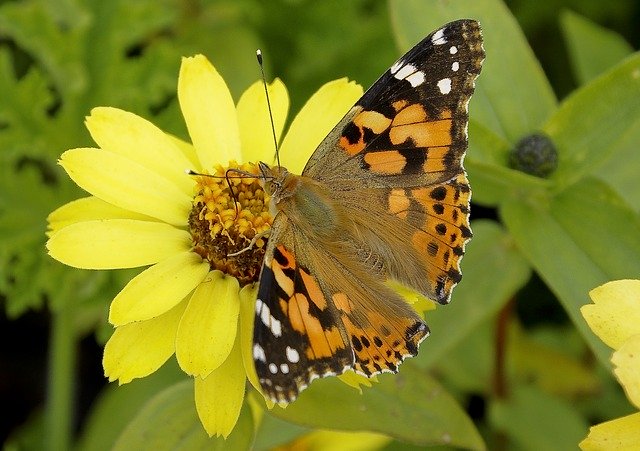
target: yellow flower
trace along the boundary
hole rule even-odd
[[[183,59],[178,82],[178,98],[191,140],[190,144],[169,135],[139,116],[118,109],[101,107],[93,110],[85,122],[98,148],[71,149],[62,155],[59,162],[72,179],[92,196],[70,202],[50,214],[47,249],[52,257],[75,268],[104,269],[147,267],[124,287],[110,305],[109,320],[116,328],[105,347],[103,362],[106,377],[122,384],[153,373],[174,354],[182,370],[195,378],[195,406],[208,435],[228,436],[237,421],[244,398],[247,378],[258,387],[251,355],[251,341],[255,287],[264,251],[264,242],[259,240],[252,250],[231,258],[226,255],[246,247],[253,237],[270,226],[267,201],[256,179],[246,177],[229,179],[233,188],[232,196],[226,180],[186,175],[187,169],[221,175],[230,167],[257,174],[256,162],[274,163],[274,146],[263,86],[259,81],[250,87],[235,105],[224,80],[203,55]],[[299,174],[312,151],[363,92],[360,86],[343,79],[325,84],[306,104],[292,123],[280,149],[281,162],[290,170]],[[288,93],[281,80],[268,85],[277,137],[281,135],[289,107]]]
[[[614,365],[614,373],[623,387],[628,398],[635,407],[640,409],[640,280],[620,280],[605,284],[591,291],[590,296],[594,303],[582,307],[581,311],[590,327],[601,340],[615,350],[611,360]],[[640,441],[640,412],[593,426],[590,430],[588,437],[580,443],[580,447],[585,450],[622,449],[636,449]]]

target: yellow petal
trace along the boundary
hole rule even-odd
[[[156,172],[172,182],[187,194],[192,195],[194,182],[185,172],[186,169],[192,169],[192,164],[170,138],[163,131],[147,120],[132,113],[115,108],[107,107],[99,107],[93,109],[90,116],[86,117],[86,125],[95,141],[100,148],[122,155]]]
[[[49,227],[48,235],[50,236],[57,231],[71,224],[85,221],[103,219],[131,219],[147,221],[155,221],[155,219],[145,215],[120,208],[93,196],[90,196],[72,201],[62,206],[50,213],[47,219]]]
[[[47,248],[50,255],[57,260],[70,266],[85,269],[107,269],[132,268],[154,264],[177,253],[190,249],[191,245],[191,237],[188,232],[163,223],[123,219],[86,221],[72,224],[57,231],[47,242]]]
[[[293,121],[285,137],[280,150],[280,158],[283,165],[292,173],[300,174],[312,153],[324,138],[362,95],[362,87],[354,82],[350,82],[345,78],[324,84],[306,103]]]
[[[323,430],[319,430],[310,432],[295,440],[288,449],[297,450],[330,451],[334,450],[347,451],[373,451],[383,449],[393,439],[382,434],[371,432],[356,432]]]
[[[402,296],[404,300],[410,304],[419,314],[423,314],[423,312],[436,309],[435,303],[416,291],[394,280],[390,279],[385,282],[388,287],[392,289]]]
[[[125,325],[117,328],[105,346],[103,360],[105,375],[111,381],[118,380],[120,384],[127,383],[136,378],[144,377],[156,371],[175,351],[175,336],[180,318],[186,306],[186,302],[181,302],[163,315],[147,321]]]
[[[377,377],[368,378],[365,376],[358,374],[353,371],[347,371],[337,377],[344,383],[356,389],[362,394],[361,386],[371,387],[373,385],[372,382],[377,382]]]
[[[580,448],[585,451],[618,450],[637,450],[640,442],[640,412],[596,425],[591,427],[588,435],[586,439],[579,443]]]
[[[221,271],[211,271],[197,288],[190,300],[187,308],[181,320],[176,339],[176,357],[182,369],[188,374],[204,378],[221,365],[227,358],[233,346],[237,332],[239,305],[239,286],[236,278],[224,275]]]
[[[618,379],[623,386],[628,398],[636,407],[640,408],[640,335],[635,335],[627,340],[613,355],[612,362],[616,367],[614,371]]]
[[[189,168],[199,172],[203,169],[199,161],[197,153],[193,145],[171,134],[166,134],[173,143],[183,154],[188,160],[191,164]]]
[[[240,142],[237,118],[235,106],[228,88],[223,79],[204,55],[197,55],[193,57],[183,58],[178,81],[178,97],[181,109],[192,141],[204,169],[212,169],[215,164],[221,164],[226,165],[228,161],[233,160],[240,161]]]
[[[249,162],[256,163],[261,160],[270,164],[275,163],[275,147],[263,82],[259,80],[249,87],[241,96],[237,108],[242,150],[242,162]],[[288,92],[281,80],[276,78],[273,83],[268,85],[269,96],[277,140],[279,142],[288,112],[289,104]]]
[[[151,170],[121,155],[104,150],[84,148],[70,150],[63,153],[59,162],[76,184],[93,195],[105,201],[122,208],[147,215],[167,222],[174,225],[185,226],[191,206],[192,196],[179,189],[175,184]]]
[[[132,279],[114,299],[111,304],[109,315],[109,322],[115,326],[119,326],[133,322],[146,320],[159,316],[171,309],[192,291],[205,279],[209,270],[209,264],[201,259],[195,252],[185,251],[174,255],[150,267]]]
[[[243,402],[246,382],[238,338],[229,356],[223,363],[205,379],[195,377],[195,403],[198,414],[203,425],[209,436],[217,435],[227,437],[233,429],[238,419]]]
[[[581,312],[589,326],[602,341],[612,348],[617,349],[630,337],[640,333],[640,280],[620,280],[607,283],[592,290],[589,294],[594,303],[583,306]]]

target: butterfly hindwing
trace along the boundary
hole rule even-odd
[[[256,370],[264,393],[277,402],[290,402],[316,378],[341,374],[349,368],[369,377],[382,372],[396,372],[400,363],[406,358],[417,354],[418,345],[428,334],[428,328],[424,322],[399,295],[386,286],[371,273],[363,273],[363,265],[356,260],[341,259],[340,263],[332,259],[337,254],[352,254],[354,250],[322,249],[311,249],[308,242],[299,239],[294,226],[284,223],[281,218],[275,223],[266,253],[256,305],[253,352]],[[323,274],[323,280],[318,279],[317,274]]]

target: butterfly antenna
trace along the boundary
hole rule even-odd
[[[238,200],[232,185],[229,179],[229,173],[232,172],[237,172],[232,168],[225,170],[225,178],[227,182],[232,198],[235,211],[235,215],[234,219],[235,221],[238,217],[239,213],[238,206]]]
[[[256,49],[256,55],[257,59],[260,69],[267,102],[268,109],[270,120],[275,149],[277,165],[280,167],[279,151],[272,111],[265,74],[264,71],[262,53],[260,49]]]

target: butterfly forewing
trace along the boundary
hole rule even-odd
[[[277,214],[269,240],[261,276],[254,331],[254,358],[262,389],[272,400],[290,402],[314,379],[351,369],[368,376],[387,371],[395,372],[404,358],[416,355],[419,343],[429,334],[425,323],[385,282],[392,278],[441,303],[449,302],[451,291],[461,277],[459,264],[470,236],[469,215],[470,191],[462,163],[467,145],[468,103],[484,58],[480,27],[474,20],[460,20],[446,25],[432,33],[391,66],[326,137],[309,160],[301,176],[294,176],[274,196]]]

